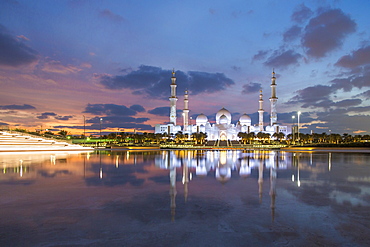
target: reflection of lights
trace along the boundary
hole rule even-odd
[[[20,160],[20,177],[24,176],[23,175],[23,170],[22,163],[23,165],[23,160]]]
[[[189,176],[190,180],[192,180],[192,176],[193,178],[192,174],[191,172]]]
[[[119,155],[117,155],[116,158],[116,163],[115,164],[117,169],[119,166]]]
[[[225,151],[220,151],[219,164],[222,165],[226,165],[227,161],[227,152]]]
[[[301,184],[299,179],[298,182],[298,187],[300,187],[300,183]]]
[[[100,179],[104,178],[103,177],[103,171],[101,167],[100,169]]]
[[[293,173],[292,175],[292,182],[296,181],[295,180],[295,177]]]
[[[128,151],[126,154],[126,160],[129,160],[130,153]]]
[[[329,157],[328,164],[329,165],[328,168],[329,172],[331,169],[331,165],[332,167],[331,160],[331,153],[329,153]]]
[[[50,158],[52,164],[55,165],[56,163],[56,159],[55,155],[51,155]]]

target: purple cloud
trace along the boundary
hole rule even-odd
[[[351,69],[360,66],[370,64],[370,45],[359,49],[352,52],[352,54],[343,56],[339,59],[335,65],[338,66]]]
[[[244,84],[243,87],[242,94],[248,94],[258,92],[262,87],[263,86],[259,83],[255,83],[251,82],[247,84]]]
[[[301,27],[299,27],[295,25],[290,28],[283,34],[283,38],[284,42],[287,42],[292,41],[299,37],[299,36],[301,33]]]
[[[3,65],[13,67],[18,67],[23,65],[27,65],[38,60],[38,53],[34,50],[28,46],[21,40],[19,40],[10,35],[6,28],[0,24],[0,65]]]
[[[362,101],[361,99],[345,99],[347,100],[338,101],[340,102],[335,102],[335,106],[338,107],[345,107],[343,108],[354,106],[359,105],[363,102]]]
[[[126,107],[127,106],[122,105],[110,104],[88,104],[83,113],[90,113],[96,115],[118,116],[133,116],[137,114],[137,111]]]
[[[57,114],[52,112],[43,112],[45,113],[40,113],[42,114],[36,117],[39,119],[48,119],[49,117],[53,117],[57,116]]]
[[[98,75],[97,77],[102,85],[109,89],[113,90],[126,88],[134,90],[133,94],[139,95],[141,94],[150,96],[154,98],[167,98],[169,89],[170,87],[172,72],[171,70],[164,70],[159,67],[141,65],[138,70],[134,70],[125,75],[112,76],[108,75]],[[211,93],[221,91],[234,84],[234,81],[227,77],[222,73],[213,73],[194,71],[190,71],[186,73],[181,71],[176,71],[177,85],[177,92],[182,93],[187,89],[194,95],[202,93]]]
[[[22,105],[4,105],[0,106],[0,109],[5,110],[28,110],[37,109],[33,106],[28,104],[24,104]]]
[[[138,112],[145,112],[145,108],[143,106],[139,105],[135,104],[137,105],[134,105],[130,106],[130,109],[135,111]]]
[[[319,107],[328,107],[333,105],[333,101],[329,100],[329,96],[334,90],[332,87],[328,86],[319,85],[315,85],[315,86],[308,87],[297,91],[297,95],[290,99],[287,103],[288,104],[303,104],[302,106],[303,108],[307,108],[312,107],[310,108]]]
[[[356,28],[356,24],[349,16],[344,14],[340,9],[330,9],[320,13],[315,17],[310,20],[308,25],[304,28],[304,34],[302,40],[302,44],[307,50],[307,54],[313,57],[318,58],[324,57],[327,53],[337,48],[341,47],[344,39],[348,34],[355,32]]]
[[[265,59],[267,55],[269,52],[268,50],[259,50],[258,53],[253,56],[252,61]]]
[[[313,11],[309,8],[307,7],[303,4],[302,4],[298,6],[297,5],[296,9],[291,16],[291,19],[296,22],[298,23],[302,23],[309,19],[313,14]]]
[[[269,67],[284,69],[290,65],[293,65],[298,63],[298,60],[303,56],[297,53],[292,50],[284,51],[276,50],[267,60],[264,64],[265,65]]]

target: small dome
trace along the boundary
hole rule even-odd
[[[196,125],[206,125],[206,124],[208,121],[208,119],[206,115],[202,114],[201,114],[197,116],[196,121]]]
[[[242,125],[251,125],[251,119],[247,114],[243,114],[240,118],[239,120],[240,124],[240,125],[244,126]]]
[[[227,109],[223,108],[217,112],[216,117],[216,124],[220,124],[220,120],[221,116],[223,116],[224,115],[227,119],[227,124],[230,124],[231,122],[231,114]]]

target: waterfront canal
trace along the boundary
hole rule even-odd
[[[6,246],[369,246],[370,239],[370,153],[254,151],[236,151],[158,150],[154,151],[99,151],[88,153],[47,152],[39,153],[0,153],[0,246]]]

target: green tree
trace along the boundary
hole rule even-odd
[[[63,138],[67,138],[65,137],[69,134],[68,133],[66,130],[62,130],[57,133],[62,136]]]

